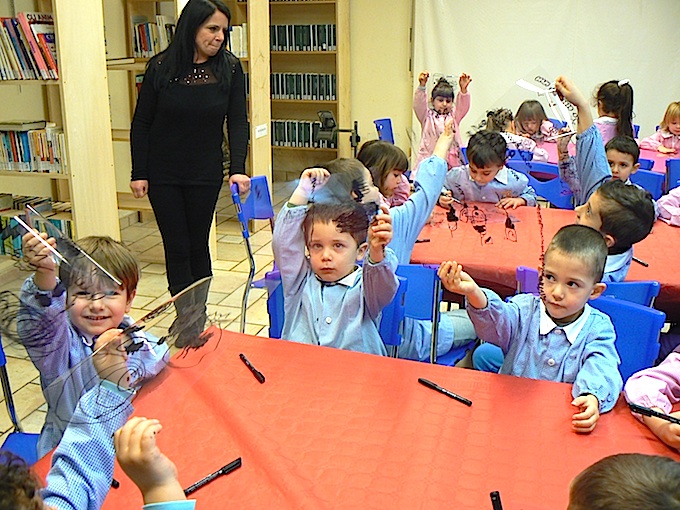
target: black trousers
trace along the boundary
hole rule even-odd
[[[197,280],[212,275],[209,247],[209,232],[221,185],[193,186],[171,185],[150,183],[148,194],[163,241],[169,290],[173,296]]]

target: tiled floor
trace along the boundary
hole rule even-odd
[[[220,316],[220,326],[226,329],[238,331],[240,324],[240,306],[249,268],[240,228],[226,185],[217,206],[217,256],[213,263],[214,278],[212,283],[208,302],[209,314]],[[132,222],[131,217],[136,219],[136,213],[121,214],[122,239],[138,257],[142,268],[142,275],[130,315],[134,318],[140,317],[168,298],[162,242],[154,221]],[[45,419],[46,405],[41,391],[38,373],[22,347],[13,345],[3,338],[3,344],[8,360],[7,366],[18,414],[25,432],[39,432]],[[256,222],[254,233],[250,238],[258,271],[255,278],[259,278],[272,267],[271,232],[266,222]],[[266,307],[266,292],[254,288],[250,294],[247,316],[246,333],[267,336],[268,317]],[[0,290],[18,291],[23,281],[30,274],[17,271],[6,259],[0,262]],[[277,211],[293,190],[290,185],[274,184],[273,199]],[[4,409],[0,414],[0,445],[13,426]],[[0,407],[4,408],[4,398]]]

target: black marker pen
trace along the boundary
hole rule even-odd
[[[433,382],[423,378],[418,378],[418,382],[423,385],[427,387],[450,397],[468,406],[472,406],[472,401],[466,398],[456,394],[440,386]]]
[[[226,475],[237,469],[241,467],[242,463],[242,459],[239,457],[233,461],[188,487],[188,488],[184,490],[184,494],[187,496],[204,486],[218,477],[224,475]]]
[[[265,383],[265,378],[263,374],[254,367],[244,354],[240,353],[239,356],[242,361],[261,384]]]

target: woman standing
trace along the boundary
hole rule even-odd
[[[229,184],[237,183],[242,193],[250,189],[250,181],[244,170],[249,130],[246,109],[244,74],[238,58],[224,49],[231,19],[230,10],[219,0],[189,0],[179,17],[174,38],[168,48],[151,59],[148,63],[131,127],[132,175],[130,186],[136,199],[148,194],[163,240],[170,294],[175,295],[194,282],[212,274],[208,242],[210,228],[223,178],[223,126],[226,117],[231,158]]]

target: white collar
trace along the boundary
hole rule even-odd
[[[605,124],[617,124],[618,120],[618,119],[612,117],[606,116],[602,116],[594,120],[594,122]]]
[[[541,300],[540,305],[540,315],[539,332],[541,335],[545,335],[556,329],[561,329],[564,333],[569,343],[573,345],[585,324],[591,312],[591,307],[586,303],[584,307],[583,312],[578,319],[567,325],[559,327],[547,313],[544,304]]]
[[[358,270],[360,266],[355,266],[353,271],[344,277],[336,281],[332,282],[325,282],[319,278],[315,273],[317,279],[322,286],[328,286],[343,285],[347,287],[353,287],[356,283],[361,274]]]
[[[623,267],[632,260],[633,252],[633,247],[622,253],[613,255],[607,255],[605,267],[604,272],[607,273],[615,272]]]
[[[674,135],[667,130],[660,130],[661,132],[661,136],[666,139],[671,138],[676,136],[678,135]]]
[[[505,185],[507,185],[508,181],[508,171],[507,167],[503,166],[494,177],[494,179]],[[476,183],[472,177],[469,173],[469,164],[468,167],[468,176],[469,180]]]

